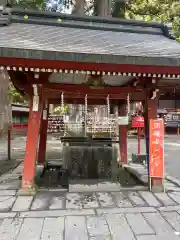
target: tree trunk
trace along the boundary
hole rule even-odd
[[[124,0],[116,0],[113,7],[112,17],[120,18],[124,18],[125,17],[126,1]]]
[[[75,10],[74,8],[73,13],[74,14],[76,14],[81,16],[84,15],[84,11],[85,1],[83,0],[76,0]]]
[[[112,0],[95,0],[94,3],[94,15],[96,16],[107,17],[111,16],[111,6]]]

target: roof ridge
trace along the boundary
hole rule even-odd
[[[162,23],[156,22],[148,22],[140,20],[123,19],[119,18],[92,16],[80,16],[72,14],[67,14],[56,12],[37,11],[33,10],[25,9],[12,8],[12,14],[19,15],[27,15],[37,17],[56,18],[60,17],[59,18],[68,20],[81,21],[94,22],[105,23],[118,24],[120,23],[124,25],[129,25],[147,27],[161,28],[163,25]]]
[[[115,31],[120,32],[145,33],[150,34],[163,35],[171,39],[176,39],[171,33],[169,28],[166,24],[158,22],[148,22],[137,20],[130,20],[115,18],[108,18],[93,16],[79,16],[71,14],[65,14],[54,12],[50,12],[30,10],[14,8],[4,7],[3,11],[1,16],[0,14],[0,25],[7,25],[11,22],[21,23],[25,23],[43,25],[56,26],[76,28],[82,28],[94,30]]]

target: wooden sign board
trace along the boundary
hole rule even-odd
[[[164,179],[164,123],[163,119],[152,119],[150,120],[149,139],[149,172],[150,176],[148,177],[159,178]]]
[[[140,116],[135,116],[137,117],[133,117],[132,120],[132,128],[144,128],[144,117]]]
[[[180,114],[176,113],[170,113],[166,115],[165,118],[165,127],[179,128],[180,126]]]
[[[128,125],[129,121],[129,117],[127,116],[119,116],[117,120],[117,124],[120,125]]]

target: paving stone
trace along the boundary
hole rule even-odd
[[[113,240],[118,240],[122,239],[129,240],[135,240],[134,235],[124,215],[125,214],[109,214],[105,216],[110,230],[110,232],[113,238]]]
[[[48,195],[47,197],[47,193],[46,195],[37,195],[33,201],[31,208],[31,210],[44,210],[48,209],[49,205],[49,199],[50,199]]]
[[[20,188],[21,182],[20,180],[13,180],[13,182],[11,181],[5,182],[7,183],[0,184],[0,190],[18,190]]]
[[[180,232],[180,215],[176,212],[163,212],[161,213],[163,216],[170,224],[177,232]]]
[[[8,218],[3,220],[0,226],[0,239],[3,240],[15,240],[18,234],[22,224],[23,220],[24,219],[17,219],[19,218],[12,219],[8,219]]]
[[[20,181],[16,180],[12,183],[6,183],[0,184],[0,191],[5,190],[17,190],[18,189],[20,185],[19,186]]]
[[[128,208],[100,208],[95,210],[98,212],[96,213],[100,215],[105,214],[116,214],[120,213],[118,214],[123,213],[140,213],[153,212],[157,212],[157,210],[153,207],[132,207]]]
[[[168,206],[172,206],[177,204],[169,197],[167,193],[155,193],[155,196],[164,204],[162,205]]]
[[[31,203],[33,199],[33,196],[18,196],[16,200],[12,209],[12,211],[25,211],[29,210]]]
[[[140,213],[129,213],[125,215],[127,220],[133,231],[136,235],[150,234],[154,234],[154,231],[153,230],[146,220],[145,220],[144,216]]]
[[[17,190],[20,186],[20,180],[14,180],[13,182],[9,182],[1,183],[0,186],[0,191],[3,190]]]
[[[96,193],[85,193],[87,194],[82,194],[81,197],[81,203],[83,208],[98,208],[99,206],[97,198],[95,194]]]
[[[165,187],[175,187],[177,186],[173,183],[169,181],[165,180],[164,183]],[[169,177],[168,176],[168,178],[169,178]]]
[[[158,210],[160,211],[168,212],[175,211],[179,211],[180,209],[180,205],[176,205],[174,206],[159,207]]]
[[[9,184],[0,184],[0,190],[8,190],[9,188]]]
[[[180,204],[180,192],[170,192],[172,193],[168,193],[168,194],[173,200],[179,204]]]
[[[60,197],[53,196],[50,203],[49,209],[53,210],[58,209],[64,209],[65,207],[65,198],[62,196],[58,196]]]
[[[37,219],[33,218],[31,219],[24,219],[24,221],[21,227],[21,229],[16,240],[25,240],[23,239],[30,240],[39,240],[41,235],[44,219]]]
[[[41,235],[41,240],[63,240],[64,228],[64,218],[62,217],[58,217],[60,218],[45,218]]]
[[[100,203],[101,207],[111,207],[115,206],[115,203],[114,202],[111,194],[106,192],[102,193],[104,192],[98,192],[97,195],[98,199]]]
[[[169,239],[174,240],[179,240],[179,237],[177,236],[174,235],[176,234],[171,235],[173,234],[169,235],[171,234],[167,234],[165,235],[160,236],[152,235],[147,235],[141,236],[137,236],[137,240],[171,240]]]
[[[81,198],[80,194],[76,193],[67,193],[66,198],[66,208],[69,209],[81,209],[82,207],[81,202]]]
[[[137,236],[137,240],[158,240],[158,237],[155,235],[140,235],[142,236]],[[160,239],[159,238],[159,240],[160,240]],[[162,238],[162,240],[163,240],[163,239]]]
[[[13,174],[21,174],[23,170],[23,164],[19,165],[18,164],[18,168],[17,166],[13,171]]]
[[[66,196],[66,208],[69,209],[74,209],[91,208],[95,208],[99,207],[99,205],[95,193],[77,194],[79,193],[68,193]]]
[[[180,192],[180,187],[167,187],[166,190],[166,192],[173,192],[171,191],[176,192]]]
[[[0,219],[10,218],[14,218],[16,215],[16,213],[10,212],[4,213],[0,212]]]
[[[157,213],[143,213],[143,214],[145,218],[153,228],[154,229],[156,234],[159,235],[165,235],[166,233],[169,234],[174,234],[174,230],[173,229],[162,216],[160,213],[156,212]]]
[[[143,196],[143,199],[147,202],[149,206],[160,207],[162,205],[155,197],[151,192],[147,191],[140,191],[139,193],[142,198]]]
[[[92,209],[68,209],[66,210],[60,210],[42,211],[35,211],[21,212],[19,215],[20,218],[40,218],[53,217],[70,216],[78,216],[91,215],[95,215],[95,211]]]
[[[16,190],[0,190],[0,196],[15,196],[16,194]]]
[[[65,240],[88,240],[88,237],[86,225],[86,221],[84,216],[69,216],[65,218]]]
[[[116,205],[119,207],[131,207],[132,205],[127,196],[122,192],[113,192],[111,193],[113,197],[115,200]]]
[[[19,179],[19,176],[21,175],[17,174],[9,173],[7,174],[3,174],[0,178],[0,180],[2,183],[8,180],[15,180]]]
[[[93,216],[91,217],[87,217],[87,226],[88,232],[91,237],[94,236],[110,236],[110,232],[109,231],[107,222],[104,216]]]
[[[12,196],[0,196],[0,210],[1,212],[8,211],[11,209],[16,199],[16,197]]]
[[[127,192],[128,197],[135,206],[143,206],[148,205],[146,203],[140,196],[137,192]]]
[[[88,238],[91,240],[112,240],[111,236],[95,236],[93,237]]]

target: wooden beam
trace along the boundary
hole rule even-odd
[[[85,103],[85,98],[77,98],[79,99],[75,98],[77,99],[69,98],[70,99],[65,98],[65,100],[64,98],[65,104],[80,104],[84,105]],[[106,99],[88,99],[88,105],[106,105],[107,103]],[[61,100],[59,99],[49,99],[50,104],[60,104],[61,102]],[[116,104],[116,101],[115,100],[111,100],[111,104],[115,104],[114,103]]]
[[[80,99],[84,99],[85,95],[87,94],[89,99],[106,99],[109,94],[109,99],[126,99],[129,92],[133,95],[137,89],[134,87],[118,87],[120,86],[114,87],[91,87],[83,85],[79,85],[61,84],[43,84],[44,89],[46,98],[60,98],[61,92],[65,93],[64,94],[64,98],[67,99],[73,99],[75,98]],[[140,100],[144,99],[144,97],[139,97],[144,94],[142,94],[142,90],[135,95],[140,98]],[[134,99],[137,100],[139,99]]]
[[[104,86],[99,86],[101,87],[83,85],[67,84],[63,84],[49,83],[47,84],[43,84],[44,89],[51,90],[65,91],[68,92],[90,94],[113,94],[128,93],[132,93],[136,91],[138,90],[134,87],[130,87],[112,86],[108,87]]]
[[[88,99],[106,99],[108,95],[109,97],[109,99],[125,99],[127,98],[127,94],[123,93],[119,94],[88,94]],[[63,91],[64,95],[64,99],[84,99],[86,94],[71,92],[72,93],[67,92],[69,93]],[[55,98],[60,99],[61,95],[61,92],[49,91],[45,91],[45,98],[47,99],[51,98]]]
[[[141,73],[162,74],[175,74],[180,75],[180,69],[179,67],[169,66],[156,66],[129,64],[116,64],[94,63],[72,62],[71,62],[55,60],[44,60],[17,58],[0,58],[0,65],[6,66],[19,67],[40,68],[60,69],[79,70],[95,71],[116,72],[124,72]]]

